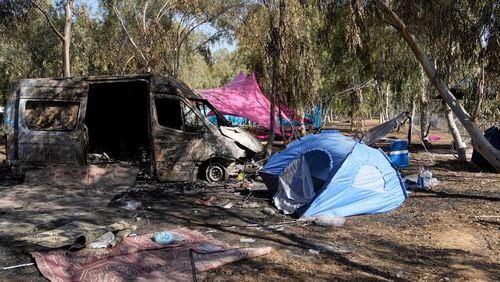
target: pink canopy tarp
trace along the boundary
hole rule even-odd
[[[270,114],[271,104],[268,98],[262,92],[255,78],[255,74],[246,75],[243,71],[240,74],[223,87],[211,89],[202,89],[197,91],[204,97],[223,115],[231,115],[245,118],[270,130]],[[278,123],[276,123],[275,132],[277,135],[281,135]],[[290,122],[289,118],[285,114],[281,114],[283,118]],[[278,108],[276,108],[276,118],[278,115]]]

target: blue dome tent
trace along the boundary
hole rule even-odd
[[[324,131],[319,134],[310,134],[301,139],[289,144],[285,150],[272,156],[261,170],[260,174],[270,192],[274,195],[273,199],[276,206],[286,214],[295,213],[300,216],[311,217],[323,215],[348,216],[362,214],[385,212],[399,207],[407,197],[406,190],[399,174],[392,166],[389,160],[383,151],[372,148],[341,134],[337,131]]]

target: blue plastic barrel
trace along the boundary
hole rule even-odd
[[[399,167],[397,168],[408,167],[409,165],[409,161],[408,144],[407,140],[399,139],[391,142],[390,147],[390,159],[394,166]]]

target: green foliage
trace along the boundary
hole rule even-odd
[[[71,42],[72,71],[74,76],[138,73],[147,71],[177,76],[195,88],[209,88],[224,85],[240,71],[254,72],[265,93],[271,93],[272,58],[269,54],[271,7],[279,1],[207,0],[133,0],[98,0],[97,11],[91,13],[86,1],[77,1],[74,9]],[[385,95],[389,96],[389,110],[393,113],[409,109],[413,99],[423,91],[430,92],[429,96],[435,96],[428,82],[422,78],[420,67],[407,45],[372,1],[352,0],[333,1],[329,0],[306,1],[298,0],[286,0],[279,41],[278,90],[280,100],[298,109],[307,110],[319,102],[326,108],[333,107],[335,115],[359,111],[365,116],[378,115],[383,109]],[[436,64],[441,78],[451,86],[469,81],[464,104],[469,111],[474,111],[480,98],[480,89],[485,89],[497,98],[483,101],[480,118],[494,120],[499,118],[500,68],[500,6],[497,0],[417,1],[393,0],[390,5],[415,34],[422,46]],[[19,78],[60,76],[62,44],[49,26],[44,16],[27,1],[0,1],[0,97],[5,94],[12,82]],[[64,23],[64,0],[38,0],[57,29],[62,30]],[[213,51],[210,44],[222,40],[235,40],[239,44],[235,53],[224,50]],[[353,88],[372,81],[358,92],[344,90]],[[353,99],[354,92],[360,97]],[[363,104],[356,103],[361,97]]]
[[[231,29],[232,18],[236,17],[241,1],[173,1],[176,5],[166,7],[161,15],[158,13],[165,1],[153,0],[134,1],[126,0],[113,1],[109,0],[101,0],[97,12],[92,14],[85,1],[80,1],[74,8],[73,15],[71,45],[71,55],[72,75],[77,76],[140,73],[148,70],[160,74],[173,74],[176,45],[180,49],[179,60],[185,67],[179,77],[185,80],[196,88],[217,87],[225,83],[239,71],[234,54],[221,50],[210,56],[209,44],[223,38],[230,38],[228,34]],[[8,1],[0,2],[0,12],[3,17],[0,23],[0,103],[12,83],[19,78],[34,77],[59,77],[62,63],[62,43],[53,32],[43,14],[29,5],[20,5],[26,1]],[[38,1],[58,30],[62,30],[64,25],[64,1]],[[117,16],[121,16],[127,31],[137,44],[138,48],[133,47]],[[199,25],[209,26],[216,31],[209,34]],[[146,55],[146,61],[139,56],[141,52]],[[113,12],[113,4],[117,7],[118,14]]]

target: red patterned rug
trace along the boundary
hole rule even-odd
[[[157,244],[152,240],[153,234],[142,235],[134,237],[129,237],[112,249],[90,250],[85,249],[68,255],[66,250],[61,249],[44,252],[31,252],[32,256],[35,258],[37,266],[43,276],[52,281],[181,281],[192,281],[196,279],[196,273],[212,269],[222,265],[243,259],[256,257],[270,253],[272,249],[268,247],[258,248],[239,248],[235,249],[209,236],[204,235],[199,232],[183,228],[171,230],[186,239],[178,244],[164,245]]]

